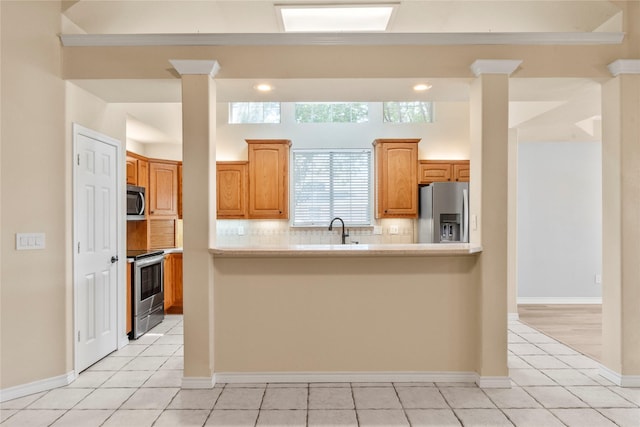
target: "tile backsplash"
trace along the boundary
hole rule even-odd
[[[328,227],[291,227],[288,220],[217,220],[217,246],[271,246],[295,244],[341,244],[341,224],[335,225],[333,231],[329,231]],[[346,243],[373,244],[406,243],[413,243],[415,232],[415,220],[407,219],[384,219],[376,221],[376,225],[381,228],[382,234],[374,234],[374,227],[351,227],[347,224],[345,228],[349,230],[349,235],[346,239]]]

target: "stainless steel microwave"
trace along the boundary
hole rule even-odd
[[[127,185],[127,220],[145,220],[145,188],[137,186]]]

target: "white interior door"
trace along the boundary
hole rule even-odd
[[[117,322],[118,312],[118,259],[118,146],[77,132],[76,136],[75,183],[75,260],[76,348],[76,371],[80,372],[118,348]]]

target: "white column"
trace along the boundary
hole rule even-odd
[[[603,252],[603,333],[601,374],[618,385],[632,387],[640,387],[640,125],[640,60],[626,60],[617,60],[608,67],[614,77],[602,86],[602,132]]]
[[[520,60],[477,60],[470,66],[477,78],[471,85],[470,105],[471,173],[470,183],[471,243],[481,243],[483,250],[479,257],[478,274],[479,279],[478,300],[478,382],[481,387],[510,387],[507,363],[507,306],[508,190],[508,145],[509,141],[508,118],[508,91],[509,75],[521,64]]]
[[[216,97],[214,77],[220,67],[216,61],[198,60],[172,60],[171,64],[182,75],[183,151],[183,203],[184,239],[183,243],[184,363],[183,388],[210,388],[215,384],[214,369],[213,262],[209,249],[215,244],[216,228],[216,175],[215,171]]]

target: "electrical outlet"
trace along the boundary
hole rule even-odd
[[[245,230],[243,226],[238,226],[237,231],[239,236],[241,236],[245,235]]]
[[[595,283],[597,284],[601,284],[602,282],[602,278],[601,274],[596,274],[594,278]]]
[[[382,235],[382,226],[374,226],[373,229],[373,234],[376,235]]]
[[[389,230],[389,234],[395,235],[393,234],[399,234],[399,229],[397,225],[390,225]]]

